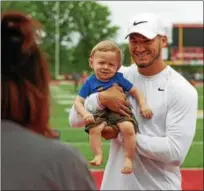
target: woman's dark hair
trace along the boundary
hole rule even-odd
[[[32,17],[20,12],[6,12],[2,14],[1,21],[1,113],[2,119],[10,120],[29,128],[36,132],[46,136],[52,137],[54,135],[49,126],[49,81],[50,79],[47,62],[37,43],[39,33],[42,32],[40,23],[32,18]]]

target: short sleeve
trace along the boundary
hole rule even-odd
[[[129,92],[130,90],[133,86],[133,84],[128,80],[124,77],[122,73],[118,73],[118,77],[119,79],[120,85],[123,89],[125,92]]]
[[[82,86],[78,94],[79,96],[84,98],[85,99],[89,96],[91,92],[90,91],[90,87],[89,82],[87,79]]]

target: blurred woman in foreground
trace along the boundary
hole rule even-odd
[[[61,144],[53,140],[54,136],[54,132],[49,127],[49,75],[47,63],[43,54],[37,44],[38,36],[41,27],[40,23],[29,16],[19,12],[5,12],[1,18],[1,96],[1,111],[2,145],[1,149],[2,155],[1,171],[2,178],[1,180],[2,190],[95,190],[95,186],[91,175],[88,169],[86,162],[77,151],[70,146]]]

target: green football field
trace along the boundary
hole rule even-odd
[[[52,128],[59,130],[61,134],[60,141],[64,143],[70,143],[76,148],[89,160],[93,157],[88,141],[88,137],[83,128],[70,128],[68,120],[69,111],[73,103],[73,101],[76,95],[74,91],[74,86],[66,84],[62,85],[51,85],[52,105],[51,117],[50,124]],[[197,121],[197,125],[196,134],[194,138],[193,143],[188,154],[186,159],[182,167],[187,168],[203,168],[203,120],[202,116],[203,106],[203,88],[198,86],[197,90],[199,95],[199,115]],[[104,140],[103,143],[104,158],[105,158],[103,166],[98,167],[94,167],[101,169],[105,166],[109,151],[110,142]]]

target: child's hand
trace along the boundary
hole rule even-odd
[[[92,114],[88,112],[84,115],[83,119],[84,119],[86,124],[93,123],[95,121],[94,118],[93,114]]]
[[[152,112],[150,108],[149,108],[147,104],[143,104],[145,105],[142,105],[140,109],[140,113],[144,118],[148,119],[152,118],[153,113]]]

